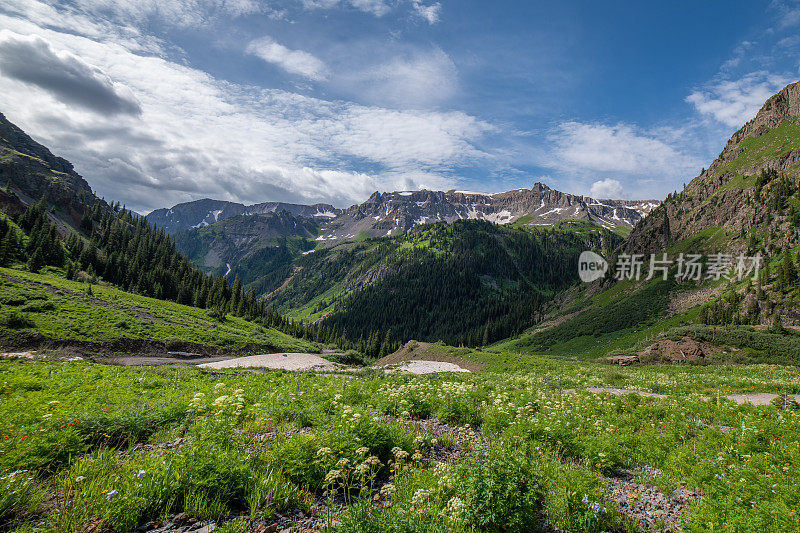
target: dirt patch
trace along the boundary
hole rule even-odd
[[[433,362],[448,363],[458,366],[462,370],[439,370],[442,371],[465,371],[476,372],[482,369],[484,365],[448,353],[440,349],[437,345],[429,343],[413,341],[409,341],[399,350],[379,360],[375,364],[376,367],[382,367],[399,365],[413,361],[417,361],[429,363]]]
[[[345,366],[326,360],[317,354],[307,353],[276,353],[250,356],[207,363],[197,365],[201,368],[210,369],[251,368],[255,368],[279,370],[306,371],[306,370],[327,371],[346,370]]]
[[[385,373],[408,373],[418,375],[445,372],[471,372],[463,368],[457,364],[448,362],[434,361],[415,360],[413,361],[407,361],[394,365],[390,365],[382,367]]]
[[[702,305],[710,301],[719,294],[719,287],[705,287],[700,289],[678,292],[673,294],[670,299],[667,312],[670,317],[687,311],[692,308]]]
[[[670,363],[697,362],[705,360],[705,358],[718,353],[720,349],[706,342],[700,342],[685,336],[684,338],[679,341],[667,339],[661,339],[636,354],[640,361],[648,363]]]

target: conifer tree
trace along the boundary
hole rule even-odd
[[[27,266],[29,271],[34,273],[39,272],[44,265],[44,256],[41,247],[37,247],[31,256],[28,262]]]

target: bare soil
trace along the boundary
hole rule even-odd
[[[392,365],[399,365],[413,361],[449,363],[460,367],[462,371],[466,370],[472,372],[480,371],[483,367],[481,364],[454,356],[437,348],[435,344],[414,341],[410,341],[397,351],[379,360],[375,364],[376,367],[384,367]],[[441,371],[454,371],[452,370],[438,370]]]

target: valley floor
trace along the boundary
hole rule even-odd
[[[365,372],[324,374],[278,370],[255,373],[240,369],[205,369],[188,366],[126,367],[99,365],[84,361],[1,360],[0,370],[0,529],[18,531],[283,531],[569,531],[798,531],[800,498],[795,485],[800,476],[800,411],[790,396],[800,393],[800,371],[795,367],[761,365],[708,367],[668,366],[620,367],[516,355],[521,369],[496,371],[492,365],[507,365],[502,356],[442,348],[485,370],[472,373],[418,375]],[[739,404],[728,396],[771,392],[773,401],[766,405]]]

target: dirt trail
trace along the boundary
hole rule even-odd
[[[745,394],[735,394],[723,396],[739,405],[747,403],[757,406],[770,405],[778,398],[783,398],[784,395],[769,393],[749,393]],[[653,397],[663,399],[668,398],[668,395],[659,394],[642,391],[612,388],[599,388],[591,387],[584,390],[594,394],[601,394],[624,395],[633,394],[645,397]],[[800,393],[793,395],[785,395],[788,401],[794,401],[800,403]],[[579,392],[575,389],[565,389],[564,393],[573,394]],[[711,398],[705,397],[705,401]]]

